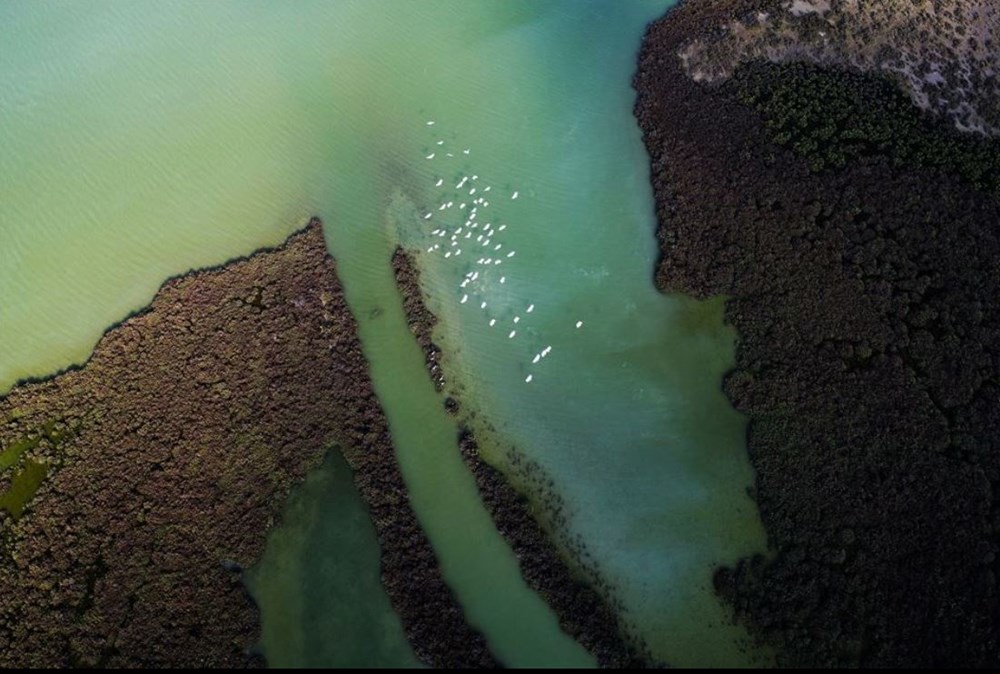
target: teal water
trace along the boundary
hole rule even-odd
[[[762,529],[746,490],[752,479],[742,443],[744,423],[720,393],[720,376],[732,361],[733,334],[722,322],[722,304],[663,297],[651,285],[656,243],[646,159],[631,112],[630,80],[644,24],[673,4],[667,0],[624,2],[517,1],[377,2],[353,1],[285,3],[6,3],[0,6],[0,389],[84,359],[104,327],[147,302],[164,277],[279,241],[312,214],[322,215],[354,311],[414,505],[466,614],[507,664],[591,663],[555,626],[555,618],[518,578],[516,562],[491,526],[457,454],[454,421],[444,415],[404,323],[388,267],[388,255],[398,239],[420,250],[429,299],[438,314],[451,382],[475,417],[489,459],[521,481],[536,502],[557,494],[568,526],[554,533],[568,553],[595,564],[636,635],[661,659],[680,665],[745,664],[738,631],[710,590],[712,568],[764,548]],[[474,236],[449,246],[477,199],[491,194],[476,216],[491,231],[488,255]],[[553,482],[538,483],[512,470],[511,457],[530,457]],[[304,619],[298,630],[324,630],[322,623]]]

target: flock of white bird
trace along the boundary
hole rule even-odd
[[[466,304],[470,299],[470,294],[479,296],[479,309],[484,311],[490,328],[498,326],[498,319],[492,315],[485,297],[488,285],[487,281],[497,277],[500,284],[506,284],[507,276],[496,269],[516,256],[516,250],[506,249],[499,236],[508,228],[506,224],[495,225],[486,218],[485,212],[490,206],[492,186],[482,182],[477,174],[462,175],[453,186],[442,177],[437,177],[433,186],[444,191],[437,207],[426,212],[422,218],[433,228],[429,234],[431,243],[425,251],[429,254],[440,253],[445,259],[458,258],[465,251],[469,259],[475,255],[478,268],[466,273],[456,289],[460,304]],[[444,140],[435,140],[437,149],[425,155],[425,161],[455,158],[455,153],[448,150]],[[548,345],[532,356],[531,365],[537,365],[552,352],[552,346]],[[515,339],[522,316],[516,313],[510,320],[511,327],[507,339]],[[535,303],[528,303],[523,314],[531,314],[535,309]],[[519,199],[519,191],[515,190],[510,193],[510,200]],[[530,372],[523,380],[529,384],[535,376]],[[461,155],[470,155],[471,148],[461,149]],[[583,327],[583,320],[575,321],[575,329]],[[427,127],[434,127],[435,121],[426,121]]]

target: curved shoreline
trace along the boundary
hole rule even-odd
[[[541,595],[558,616],[562,629],[577,640],[596,657],[601,667],[618,668],[646,667],[649,661],[624,639],[615,613],[600,595],[574,573],[531,512],[530,503],[508,481],[503,474],[480,458],[476,441],[471,430],[463,423],[459,443],[465,463],[475,478],[480,495],[497,528],[517,556],[523,577],[530,587]],[[410,253],[397,246],[392,257],[392,265],[410,328],[425,354],[429,374],[443,385],[444,377],[440,362],[441,350],[433,343],[433,330],[438,318],[425,306],[420,285],[420,271]],[[459,405],[451,396],[444,401],[450,412],[457,413]]]
[[[997,591],[1000,458],[997,451],[1000,330],[995,273],[1000,247],[994,224],[1000,220],[1000,201],[943,170],[895,164],[876,153],[830,171],[811,170],[808,160],[771,141],[759,113],[739,101],[731,86],[697,84],[686,73],[678,51],[692,39],[770,3],[766,0],[707,0],[683,4],[649,27],[639,59],[635,112],[649,153],[661,253],[654,280],[661,290],[728,297],[726,316],[739,332],[736,366],[722,384],[734,407],[749,417],[748,452],[757,475],[755,493],[775,560],[749,559],[716,574],[717,589],[757,639],[778,649],[781,663],[800,666],[985,666],[996,665],[1000,608]]]
[[[262,664],[253,651],[259,616],[237,573],[260,558],[269,525],[280,515],[287,492],[337,444],[355,471],[355,481],[369,505],[381,545],[382,579],[419,658],[439,667],[496,665],[481,635],[470,628],[439,572],[435,556],[408,503],[387,425],[367,373],[368,368],[317,217],[281,244],[206,270],[196,270],[165,281],[149,305],[107,330],[87,362],[46,378],[18,384],[0,400],[5,469],[34,462],[48,471],[21,517],[4,514],[0,582],[6,588],[0,601],[0,662],[10,666],[242,666]]]

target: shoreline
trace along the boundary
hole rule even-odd
[[[754,493],[775,559],[753,558],[716,573],[716,589],[756,640],[779,651],[779,664],[797,666],[988,666],[996,663],[1000,609],[997,592],[1000,459],[995,452],[1000,341],[995,270],[1000,251],[994,224],[1000,220],[1000,200],[942,168],[895,163],[876,151],[823,171],[768,136],[761,113],[740,102],[731,83],[705,85],[690,78],[678,52],[692,40],[768,4],[769,0],[683,2],[647,28],[633,85],[638,94],[634,109],[650,159],[661,255],[653,279],[659,290],[699,296],[726,295],[726,318],[739,332],[735,366],[721,384],[733,407],[749,417],[747,450],[756,475]]]
[[[259,629],[258,613],[238,574],[259,559],[270,527],[281,514],[289,491],[337,445],[355,471],[354,480],[369,507],[379,540],[383,583],[418,658],[434,666],[496,666],[482,636],[467,625],[461,609],[441,577],[433,552],[410,507],[385,419],[369,378],[356,327],[326,247],[319,218],[279,244],[207,269],[193,270],[165,281],[148,305],[107,329],[86,362],[44,378],[20,382],[0,398],[0,434],[5,446],[0,481],[27,509],[1,512],[0,580],[8,589],[0,603],[0,662],[12,666],[261,666],[254,649]],[[24,500],[22,475],[33,465],[43,465],[47,473]]]
[[[420,295],[409,289],[419,288],[419,272],[409,255],[400,246],[394,250],[391,262],[396,285],[401,291],[404,312],[411,333],[424,354],[426,366],[436,391],[440,393],[445,387],[445,376],[440,364],[441,349],[433,340],[433,331],[438,319],[425,305]]]
[[[478,447],[473,433],[464,422],[460,427],[459,445],[465,462],[475,479],[480,495],[496,527],[517,556],[523,577],[557,614],[561,628],[596,656],[601,667],[632,668],[648,666],[650,660],[626,642],[614,611],[590,586],[576,576],[531,512],[530,503],[510,483],[502,473],[479,457]],[[411,254],[398,246],[393,253],[392,264],[408,323],[424,353],[430,375],[444,384],[445,376],[440,364],[441,349],[433,343],[433,331],[438,319],[425,305],[420,284],[420,271]],[[461,405],[450,396],[443,402],[450,413],[457,414]]]

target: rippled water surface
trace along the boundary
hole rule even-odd
[[[361,333],[415,509],[468,616],[507,664],[588,664],[592,661],[556,627],[555,618],[519,578],[516,561],[492,527],[457,453],[455,421],[443,413],[404,322],[387,259],[397,240],[418,250],[430,303],[441,317],[438,338],[445,350],[451,384],[470,411],[489,460],[509,471],[535,499],[565,550],[600,574],[603,590],[622,603],[624,618],[659,658],[674,664],[743,664],[749,658],[711,589],[712,568],[763,548],[763,532],[745,488],[753,481],[742,444],[744,423],[720,393],[720,377],[732,360],[733,333],[722,324],[722,304],[663,297],[650,282],[656,253],[647,161],[632,114],[630,80],[644,25],[674,3],[667,1],[350,2],[212,2],[3,3],[0,7],[0,388],[84,360],[104,328],[147,302],[165,277],[279,242],[311,214],[322,215]],[[320,568],[310,557],[337,546],[273,536],[288,564],[270,580],[306,645],[334,630],[311,598],[308,611],[294,611],[309,583],[288,581]],[[359,598],[333,585],[328,602],[354,606]],[[350,518],[348,506],[332,504],[325,516]],[[385,612],[384,597],[352,610]]]

